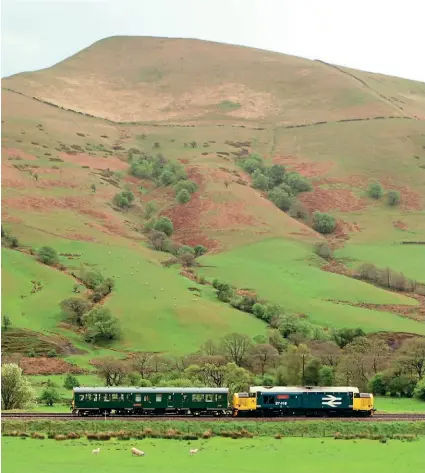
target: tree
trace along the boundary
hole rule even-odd
[[[245,360],[249,350],[252,346],[252,343],[249,337],[243,334],[233,333],[225,336],[222,340],[221,347],[222,351],[226,357],[240,367]]]
[[[154,227],[154,229],[158,231],[164,232],[167,236],[171,236],[173,232],[174,228],[172,221],[168,218],[164,216],[162,216],[155,222]]]
[[[128,365],[123,361],[114,359],[110,357],[107,357],[96,360],[97,371],[98,375],[104,380],[106,386],[118,386],[123,384],[129,371]]]
[[[2,365],[1,370],[1,390],[2,404],[1,408],[4,410],[30,408],[35,404],[36,394],[29,381],[22,373],[22,369],[16,364],[12,363],[7,363]]]
[[[224,378],[223,382],[224,386],[228,388],[231,394],[238,392],[244,391],[246,392],[250,384],[251,376],[249,372],[243,368],[239,367],[234,363],[228,363],[225,367],[224,374]]]
[[[417,384],[414,391],[414,395],[415,397],[424,401],[425,401],[425,378],[420,381]]]
[[[201,245],[196,245],[194,248],[196,258],[197,257],[199,257],[207,253],[208,251],[208,250],[205,246]]]
[[[286,174],[284,179],[285,183],[289,185],[293,190],[296,193],[306,192],[312,190],[312,187],[309,181],[303,176],[302,176],[296,172],[293,172]]]
[[[419,382],[425,375],[425,339],[415,337],[407,340],[403,344],[400,350],[400,358],[398,359],[398,363],[404,373],[410,374],[416,377]]]
[[[51,266],[56,264],[59,263],[59,257],[57,251],[51,247],[47,246],[42,246],[38,251],[38,260],[44,264]]]
[[[2,327],[5,332],[9,327],[11,325],[11,321],[9,316],[7,314],[3,314],[2,321]]]
[[[180,180],[174,187],[174,188],[176,195],[182,190],[186,190],[191,194],[197,191],[198,187],[198,185],[193,180],[189,180],[185,179],[186,180]]]
[[[365,332],[360,328],[355,329],[345,328],[340,329],[336,329],[332,331],[331,336],[337,345],[341,348],[343,348],[350,343],[357,337],[361,337],[365,336]]]
[[[319,385],[322,386],[332,386],[334,383],[335,374],[333,369],[329,366],[321,366],[318,373],[319,377]]]
[[[195,263],[195,255],[187,252],[184,252],[178,255],[179,260],[183,266],[190,267],[194,265]]]
[[[307,385],[311,385],[315,386],[319,385],[321,380],[320,376],[320,372],[322,365],[319,359],[315,358],[309,360],[305,367],[304,378],[304,383]]]
[[[400,196],[400,192],[394,190],[390,190],[388,193],[387,198],[388,205],[393,206],[395,206],[399,204],[401,199]]]
[[[146,204],[144,211],[144,217],[145,219],[149,219],[153,216],[157,209],[157,207],[155,201],[148,201]]]
[[[143,378],[147,378],[152,371],[150,364],[152,356],[150,353],[140,352],[142,353],[137,353],[133,359],[133,369]]]
[[[384,396],[387,392],[388,388],[388,384],[387,381],[384,376],[383,373],[378,373],[370,380],[369,384],[369,388],[374,395],[379,395]]]
[[[110,310],[104,307],[98,307],[83,316],[83,323],[86,328],[86,332],[84,336],[85,340],[89,342],[96,342],[102,340],[112,340],[118,338],[119,332],[118,319],[112,314]]]
[[[48,406],[53,406],[54,404],[55,403],[60,401],[60,396],[58,392],[55,387],[51,386],[47,386],[43,391],[40,397],[40,401],[44,403]]]
[[[261,343],[253,346],[250,351],[248,356],[252,367],[255,373],[260,373],[258,374],[264,375],[268,369],[274,367],[279,357],[279,351],[271,345],[267,343]]]
[[[285,350],[288,344],[287,340],[284,339],[278,330],[274,329],[269,332],[269,336],[268,337],[270,345],[272,345],[277,350],[279,354],[282,354]]]
[[[113,204],[120,208],[129,208],[131,205],[134,199],[134,194],[130,191],[122,191],[114,196],[113,200]]]
[[[167,236],[164,232],[160,231],[153,230],[149,235],[149,240],[153,248],[158,251],[163,251],[166,249],[168,241],[169,241]]]
[[[92,308],[92,304],[87,300],[75,297],[71,297],[62,301],[60,305],[61,310],[69,317],[70,317],[73,322],[80,326],[84,325],[82,319],[84,314],[88,312]]]
[[[382,185],[378,182],[374,182],[376,183],[371,183],[368,188],[368,193],[371,198],[376,199],[380,199],[383,195],[384,191]]]
[[[291,208],[292,199],[285,190],[282,189],[278,187],[277,187],[273,189],[268,193],[269,200],[270,199],[280,210],[287,211]]]
[[[266,169],[266,174],[269,179],[270,183],[270,187],[274,187],[278,186],[283,183],[284,179],[285,171],[285,167],[281,165],[277,164],[275,164]]]
[[[213,286],[216,290],[217,296],[220,301],[225,302],[230,302],[230,301],[233,297],[235,293],[235,290],[233,286],[228,283],[219,281],[218,279],[214,279],[213,282]]]
[[[169,169],[165,169],[161,174],[159,178],[159,180],[160,184],[164,186],[168,186],[175,182],[175,176],[173,172]]]
[[[94,194],[96,191],[96,185],[95,184],[91,184],[91,189]]]
[[[294,218],[306,220],[309,215],[309,212],[307,208],[301,201],[297,200],[295,200],[291,205],[290,212],[289,210],[289,215]]]
[[[183,189],[177,194],[176,199],[176,201],[180,204],[184,204],[189,202],[191,198],[191,196],[188,190],[184,189]]]
[[[259,303],[255,303],[252,308],[252,311],[255,316],[260,319],[265,320],[266,320],[266,306],[263,304]]]
[[[269,178],[265,175],[259,170],[258,169],[254,171],[252,179],[252,183],[254,188],[259,189],[266,191],[270,188],[270,185]]]
[[[78,387],[81,385],[80,384],[78,380],[72,373],[68,373],[65,378],[63,386],[67,389],[70,390],[74,388],[74,387]]]
[[[329,243],[323,242],[318,242],[314,244],[314,250],[316,254],[322,258],[327,259],[327,260],[332,258],[333,254],[332,250],[328,244]]]
[[[321,212],[317,211],[313,215],[313,225],[314,229],[320,233],[327,234],[331,233],[335,230],[336,226],[336,221],[334,217],[326,213]]]
[[[285,370],[286,376],[286,381],[291,385],[300,385],[304,384],[305,372],[305,368],[307,364],[311,358],[311,354],[309,348],[304,344],[300,344],[299,346],[291,345],[289,347],[283,358],[283,366]]]

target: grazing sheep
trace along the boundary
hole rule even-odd
[[[190,449],[189,453],[191,454],[189,455],[193,455],[197,453],[198,453],[198,449]]]
[[[96,448],[98,449],[94,449],[92,450],[92,454],[98,455],[100,451],[100,448]]]
[[[145,454],[145,452],[141,451],[136,448],[132,448],[131,450],[132,456],[144,456]]]

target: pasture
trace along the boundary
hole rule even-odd
[[[238,440],[218,438],[195,441],[185,441],[154,439],[103,442],[82,440],[68,440],[64,441],[25,439],[4,437],[2,441],[2,468],[9,473],[31,473],[38,471],[45,473],[73,473],[87,471],[95,473],[104,473],[152,471],[159,473],[214,473],[218,472],[253,473],[275,470],[279,464],[286,471],[297,471],[297,473],[332,473],[383,472],[409,471],[409,473],[422,473],[425,469],[425,437],[409,443],[391,439],[385,444],[371,440],[335,440],[331,438],[285,438],[281,439],[267,438],[243,439]],[[147,453],[145,457],[132,457],[130,450],[133,446]],[[190,456],[189,449],[202,448],[196,455]],[[99,455],[92,455],[92,449],[101,448]]]
[[[215,255],[205,256],[200,260],[207,268],[202,268],[202,272],[211,279],[216,278],[233,284],[239,288],[248,288],[257,292],[259,298],[279,304],[287,311],[306,314],[310,322],[329,327],[361,327],[368,332],[384,331],[407,332],[425,334],[425,327],[420,323],[389,312],[372,310],[334,303],[340,301],[355,303],[396,304],[417,305],[416,301],[401,294],[392,293],[363,282],[321,270],[317,258],[312,254],[311,245],[289,240],[270,239],[262,242],[242,247]]]

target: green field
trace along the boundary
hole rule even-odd
[[[379,397],[375,397],[375,407],[378,412],[389,413],[425,413],[425,402],[419,399],[411,398],[401,398],[383,397],[377,396]]]
[[[395,331],[425,334],[425,327],[420,323],[391,313],[364,309],[345,305],[342,313],[341,306],[328,301],[369,302],[380,304],[398,304],[417,305],[416,301],[399,294],[394,294],[363,282],[321,270],[311,252],[311,246],[299,242],[273,239],[214,255],[202,257],[202,261],[207,267],[202,270],[205,275],[232,283],[239,288],[249,288],[257,291],[259,298],[281,304],[286,311],[307,314],[311,322],[329,327],[361,327],[367,332],[384,331]]]
[[[252,439],[211,439],[203,441],[183,441],[152,439],[129,441],[114,441],[104,442],[80,440],[58,442],[54,440],[27,440],[5,437],[2,441],[2,468],[9,473],[32,473],[36,470],[45,473],[72,473],[85,471],[111,473],[118,471],[134,472],[151,471],[164,473],[229,472],[253,473],[275,470],[277,465],[285,464],[285,470],[309,473],[313,470],[318,473],[357,473],[358,471],[394,473],[398,471],[408,471],[412,473],[422,473],[425,469],[425,438],[409,443],[393,440],[386,444],[368,440],[349,441],[329,439],[285,438],[277,440],[268,438]],[[146,457],[132,457],[130,450],[133,446],[146,452]],[[197,455],[191,457],[188,452],[192,448],[202,448]],[[100,455],[96,456],[91,454],[91,449],[101,447]]]

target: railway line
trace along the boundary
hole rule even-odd
[[[169,415],[165,416],[153,415],[148,415],[142,416],[138,415],[124,416],[79,416],[69,413],[30,413],[21,412],[19,413],[2,413],[1,418],[5,420],[46,420],[69,421],[85,421],[89,420],[94,421],[117,420],[134,421],[194,421],[201,422],[205,421],[222,422],[282,422],[305,421],[345,421],[368,422],[397,421],[425,421],[425,413],[407,414],[376,414],[370,417],[325,417],[303,416],[275,417],[232,417],[202,416],[195,416],[191,417],[179,415]]]

